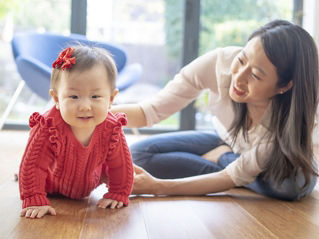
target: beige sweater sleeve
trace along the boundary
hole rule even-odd
[[[151,99],[146,100],[139,103],[145,114],[147,126],[151,126],[157,123],[171,115],[179,111],[190,103],[200,94],[203,89],[209,88],[213,90],[217,88],[216,83],[216,74],[215,67],[218,53],[221,49],[217,49],[196,59],[182,69],[158,94]]]
[[[272,144],[270,143],[263,143],[256,145],[252,145],[250,149],[240,155],[238,159],[230,164],[225,168],[226,172],[237,186],[243,186],[253,182],[258,175],[262,172],[265,165],[264,159],[267,158],[268,154],[271,150]]]

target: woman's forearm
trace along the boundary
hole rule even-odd
[[[137,128],[146,126],[146,120],[144,112],[141,107],[137,104],[124,104],[122,105],[118,105],[112,106],[111,111],[113,113],[119,112],[123,112],[126,114],[128,121],[127,127],[133,128]]]
[[[178,179],[158,179],[154,188],[154,194],[159,195],[204,195],[210,193],[221,192],[235,187],[235,185],[231,179],[224,170],[219,172],[202,175],[197,176]]]

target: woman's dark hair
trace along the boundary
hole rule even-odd
[[[272,98],[272,112],[268,138],[274,140],[273,145],[272,152],[266,162],[265,169],[263,174],[265,179],[272,179],[280,183],[286,178],[292,176],[296,176],[301,169],[305,177],[304,189],[309,184],[311,175],[318,175],[313,162],[314,161],[312,136],[318,103],[318,55],[316,46],[311,36],[302,28],[292,23],[282,20],[275,20],[263,26],[252,34],[249,38],[260,37],[265,52],[268,58],[276,68],[278,79],[277,87],[285,87],[291,80],[293,84],[292,88],[283,94],[278,94]],[[247,136],[247,130],[246,126],[248,122],[247,107],[246,103],[239,103],[233,102],[235,114],[235,118],[230,128],[235,141],[240,130]]]

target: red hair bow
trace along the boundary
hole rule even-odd
[[[57,68],[61,67],[62,70],[71,68],[73,66],[71,65],[76,63],[76,59],[75,57],[71,57],[74,51],[74,49],[69,47],[69,48],[64,49],[59,55],[55,62],[52,65],[53,68]]]

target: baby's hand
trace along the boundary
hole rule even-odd
[[[110,207],[112,209],[118,208],[122,208],[123,206],[123,202],[115,200],[103,198],[98,201],[97,206],[101,208],[105,208]]]
[[[53,207],[49,206],[31,206],[33,207],[29,207],[22,209],[20,216],[24,216],[27,218],[41,218],[45,215],[47,214],[56,215],[55,209]]]

